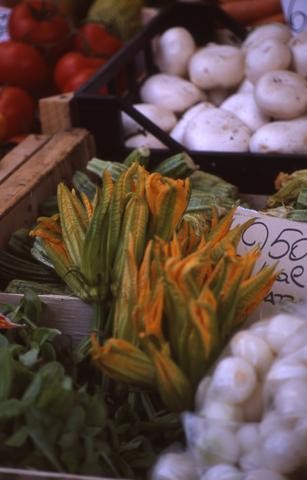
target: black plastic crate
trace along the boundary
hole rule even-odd
[[[121,161],[129,151],[124,144],[124,137],[121,120],[121,113],[125,112],[138,122],[143,129],[149,131],[168,147],[168,150],[152,150],[152,162],[155,163],[169,155],[185,150],[190,154],[201,169],[220,176],[238,186],[243,193],[270,194],[274,189],[274,180],[280,171],[289,172],[307,167],[307,155],[256,154],[248,153],[189,151],[136,110],[132,105],[140,102],[139,89],[144,79],[158,71],[153,56],[152,39],[172,26],[183,26],[189,30],[199,45],[205,45],[208,41],[217,41],[217,32],[221,29],[229,29],[240,41],[246,37],[246,30],[214,3],[205,1],[192,3],[179,2],[164,9],[111,59],[87,84],[75,94],[71,104],[71,113],[74,126],[86,128],[94,135],[97,147],[97,154],[100,158]],[[108,95],[101,95],[101,88],[106,88]]]

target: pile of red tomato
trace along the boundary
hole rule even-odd
[[[77,26],[70,16],[66,16],[61,9],[61,3],[56,0],[22,0],[14,7],[10,16],[8,29],[11,40],[0,43],[0,141],[7,141],[16,136],[31,131],[37,110],[37,101],[40,97],[52,94],[75,91],[95,73],[122,45],[122,41],[117,37],[109,32],[102,24],[94,23],[85,23]]]

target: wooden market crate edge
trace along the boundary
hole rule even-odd
[[[113,480],[105,477],[82,476],[60,473],[56,473],[41,471],[27,470],[8,468],[0,468],[0,480],[28,480],[34,478],[37,480],[47,480],[51,479],[70,480]],[[119,479],[122,480],[129,480],[127,479]]]
[[[60,330],[62,334],[71,337],[73,345],[77,345],[83,338],[89,334],[92,315],[92,307],[88,304],[76,297],[56,295],[38,295],[40,299],[44,304],[42,320],[42,324],[48,327]],[[0,305],[8,304],[17,305],[24,295],[19,294],[0,292]]]
[[[1,186],[10,175],[11,175],[46,143],[50,140],[50,135],[35,134],[31,134],[25,138],[22,142],[15,147],[0,160],[0,184]]]
[[[43,137],[41,145],[28,156],[25,161],[21,162],[17,169],[13,168],[0,185],[0,249],[5,246],[11,234],[20,227],[31,227],[39,212],[39,205],[50,196],[55,194],[58,183],[62,181],[69,183],[77,169],[85,169],[87,163],[95,154],[95,144],[92,136],[86,129],[76,128],[62,131],[47,137]]]

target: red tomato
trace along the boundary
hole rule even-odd
[[[60,14],[55,2],[51,0],[24,0],[14,7],[9,19],[9,29],[10,37],[14,40],[41,46],[55,44],[65,39],[70,34],[70,28],[68,23],[64,16]]]
[[[20,87],[32,91],[36,91],[44,87],[48,79],[48,66],[41,54],[33,47],[20,42],[11,41],[8,41],[0,43],[0,84],[7,84]]]
[[[98,56],[102,56],[108,58],[110,57],[120,49],[122,45],[122,40],[108,32],[103,25],[96,23],[88,23],[80,27],[75,37],[75,49],[87,55]]]
[[[19,134],[15,135],[12,137],[8,138],[7,142],[8,141],[10,143],[16,144],[16,145],[20,143],[27,138],[28,134],[29,133],[22,133],[24,134]]]
[[[62,93],[72,92],[77,90],[86,82],[92,77],[97,70],[98,69],[89,68],[85,68],[78,71],[74,75],[69,78],[65,84],[63,90],[62,88]]]
[[[33,122],[35,113],[35,103],[31,96],[25,91],[19,88],[7,86],[0,88],[0,140],[5,140],[15,136],[29,131]],[[1,129],[1,118],[4,123],[4,128]]]
[[[81,70],[87,69],[91,69],[96,70],[102,66],[105,62],[105,60],[101,58],[95,58],[87,57],[79,52],[69,52],[59,59],[55,67],[54,73],[54,77],[55,83],[59,91],[63,91],[68,81]]]

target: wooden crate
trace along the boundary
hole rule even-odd
[[[60,180],[69,183],[77,169],[84,169],[87,163],[95,154],[94,140],[88,131],[81,129],[72,129],[51,135],[31,135],[18,146],[0,160],[0,249],[5,246],[11,234],[20,227],[30,227],[37,217],[39,205],[45,200],[56,192],[56,188]]]

